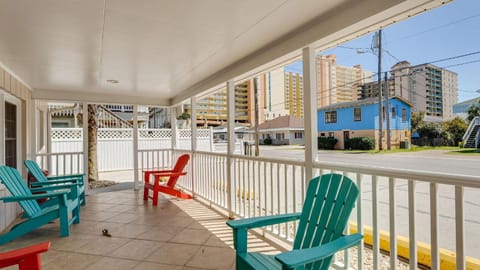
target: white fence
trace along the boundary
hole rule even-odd
[[[115,129],[99,128],[97,135],[97,148],[98,168],[99,172],[121,170],[130,170],[134,169],[133,158],[133,129]],[[74,158],[73,162],[78,166],[78,170],[82,171],[83,162],[82,158],[69,156],[82,155],[83,149],[83,132],[81,128],[52,128],[52,154],[39,154],[37,160],[42,164],[50,164],[49,168],[53,174],[60,174],[69,173],[73,171],[78,172],[76,168],[69,168],[69,159]],[[144,154],[149,151],[155,151],[168,149],[172,148],[172,129],[139,129],[138,144],[139,152]],[[226,143],[213,143],[213,135],[211,129],[197,129],[197,151],[222,152],[226,152]],[[191,129],[181,129],[177,131],[177,144],[179,149],[191,150]],[[243,144],[237,141],[235,153],[239,154],[243,153]]]

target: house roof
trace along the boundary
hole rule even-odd
[[[328,1],[308,0],[286,1],[271,0],[257,1],[229,1],[221,0],[199,1],[178,0],[174,1],[160,0],[131,1],[127,0],[40,1],[36,0],[1,1],[0,16],[0,44],[0,65],[33,90],[32,97],[36,99],[104,103],[173,106],[206,91],[224,86],[228,80],[241,81],[300,57],[304,47],[309,46],[315,49],[324,49],[441,5],[448,1],[426,0],[334,0]]]
[[[475,97],[477,98],[474,98],[461,102],[454,104],[453,106],[471,105],[477,104],[480,100],[480,97]]]
[[[370,98],[366,99],[349,102],[345,102],[337,103],[319,108],[318,111],[322,111],[338,109],[345,108],[355,107],[373,104],[378,104],[378,98]],[[401,101],[411,107],[413,107],[413,105],[407,100],[406,99],[399,96],[396,96],[389,99],[396,99]]]
[[[302,118],[298,118],[293,116],[290,116],[286,115],[288,116],[283,116],[275,118],[271,120],[268,120],[258,126],[259,130],[276,129],[295,129],[295,128],[299,129],[303,129],[304,127],[304,121]]]

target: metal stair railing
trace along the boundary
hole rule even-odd
[[[469,126],[463,137],[463,143],[464,147],[467,145],[470,135],[473,131],[475,127],[475,126],[480,125],[480,117],[477,116],[471,121]],[[478,145],[478,141],[479,137],[478,133],[480,133],[480,132],[477,132],[476,138],[475,143],[476,141],[476,146]]]

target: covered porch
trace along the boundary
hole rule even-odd
[[[335,264],[336,268],[379,269],[382,264],[389,264],[391,269],[398,268],[397,256],[408,258],[410,269],[416,269],[419,262],[440,270],[442,253],[440,244],[438,192],[444,188],[452,199],[446,210],[454,217],[449,236],[454,256],[447,252],[449,263],[459,269],[480,265],[475,258],[468,258],[466,250],[474,250],[477,245],[465,237],[467,229],[474,240],[479,238],[478,224],[465,225],[464,212],[474,213],[475,207],[463,204],[465,196],[474,196],[480,187],[480,177],[330,163],[316,158],[317,130],[314,56],[316,52],[441,5],[446,1],[332,1],[327,4],[318,1],[253,3],[230,4],[214,1],[207,6],[197,3],[190,9],[202,10],[211,16],[212,22],[192,13],[185,17],[183,5],[162,3],[160,16],[148,5],[109,1],[100,4],[94,1],[70,6],[60,3],[44,5],[25,0],[6,4],[3,25],[14,25],[27,30],[19,36],[11,29],[5,32],[4,46],[12,49],[2,51],[0,85],[0,106],[16,105],[17,134],[14,158],[1,156],[0,164],[13,164],[27,177],[21,162],[26,159],[35,159],[45,168],[60,168],[59,163],[64,170],[52,170],[51,174],[88,173],[87,121],[83,121],[83,151],[54,154],[48,146],[50,124],[45,104],[50,101],[82,103],[84,113],[92,103],[122,104],[143,105],[175,108],[187,99],[195,116],[197,101],[205,95],[223,88],[227,90],[228,142],[226,154],[199,150],[197,119],[192,117],[189,146],[182,149],[177,139],[176,116],[172,115],[171,146],[164,149],[139,149],[137,119],[134,112],[131,148],[128,152],[133,163],[133,190],[89,195],[80,225],[74,225],[70,238],[57,238],[54,225],[45,227],[0,248],[4,250],[47,239],[53,242],[52,250],[43,256],[46,269],[59,269],[72,260],[78,260],[79,269],[163,269],[199,269],[233,269],[234,252],[231,248],[231,231],[224,226],[227,217],[238,218],[297,212],[301,210],[307,183],[313,176],[330,172],[345,174],[355,180],[361,191],[348,233],[356,230],[369,235],[367,244],[371,247],[371,256],[365,256],[364,242],[353,252],[346,252]],[[305,123],[305,153],[303,161],[289,161],[271,158],[249,157],[237,154],[235,150],[235,85],[262,72],[297,59],[303,59],[303,75]],[[139,192],[142,187],[141,172],[146,169],[171,166],[181,153],[191,154],[187,175],[178,185],[192,194],[197,201],[183,201],[164,198],[157,208],[143,202]],[[291,244],[297,224],[293,222],[283,226],[271,226],[261,230],[260,234],[284,244]],[[7,227],[19,211],[15,206],[0,204],[2,211],[2,228]],[[179,19],[200,27],[176,32],[166,27]],[[275,253],[279,248],[255,239],[252,247]],[[23,4],[31,6],[29,21],[19,20]],[[256,19],[253,25],[246,23],[236,12],[251,13]],[[398,243],[399,227],[406,229],[407,242]],[[27,46],[22,38],[33,38],[41,47]],[[419,253],[418,240],[428,242],[429,248]],[[416,233],[420,224],[428,224],[427,233]],[[381,250],[389,252],[390,258],[383,262]],[[101,229],[108,229],[112,237],[101,235]],[[124,17],[137,23],[137,28],[125,22]],[[224,27],[229,18],[234,22],[232,28]],[[208,209],[204,205],[223,211],[223,215]],[[37,25],[42,35],[32,26],[40,21],[46,23]],[[52,15],[48,18],[37,18],[41,13]],[[170,256],[165,250],[181,250]],[[216,33],[212,36],[202,36],[197,33]],[[0,196],[8,193],[0,186]],[[161,38],[172,42],[167,47]],[[71,26],[67,30],[61,27],[67,23]]]

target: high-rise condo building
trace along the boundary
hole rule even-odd
[[[445,119],[453,118],[453,104],[456,104],[458,100],[458,88],[457,73],[429,64],[416,65],[412,66],[408,61],[403,61],[392,66],[390,73],[390,77],[387,81],[390,96],[401,96],[413,104],[413,111],[417,112],[424,111],[425,115]],[[359,94],[359,98],[363,99],[378,96],[378,85],[375,81],[363,85],[360,90]],[[385,81],[382,86],[385,87]]]
[[[336,55],[330,54],[332,55],[317,55],[315,60],[316,66],[316,85],[317,108],[326,106],[337,103],[354,101],[358,99],[358,89],[364,84],[372,81],[372,72],[363,70],[362,65],[356,65],[352,67],[342,66],[337,64]]]

